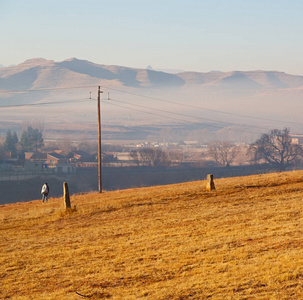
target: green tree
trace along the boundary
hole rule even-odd
[[[19,140],[16,132],[14,130],[13,136],[13,140],[15,143],[16,145],[19,141]]]
[[[12,134],[10,130],[8,130],[6,136],[6,138],[4,144],[4,150],[8,152],[11,152],[12,157],[16,157],[17,155],[17,150],[16,146],[18,142],[18,138],[16,132],[15,132]]]
[[[20,142],[22,149],[24,152],[29,151],[36,151],[44,145],[43,141],[43,137],[41,131],[40,133],[39,129],[33,129],[32,127],[28,127],[26,131],[23,131]]]
[[[2,143],[4,144],[0,143],[0,160],[2,160],[5,156],[4,143]]]

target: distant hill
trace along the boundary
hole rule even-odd
[[[213,71],[205,73],[197,72],[182,72],[174,74],[153,69],[149,66],[144,69],[121,66],[97,64],[89,61],[72,58],[59,62],[35,57],[15,66],[5,67],[0,68],[0,106],[15,106],[63,101],[56,107],[52,105],[43,110],[38,106],[29,109],[7,110],[0,111],[0,119],[9,121],[13,119],[19,123],[28,118],[35,119],[44,115],[48,122],[64,123],[68,122],[72,124],[94,120],[96,111],[94,103],[81,103],[76,101],[88,99],[91,91],[96,99],[96,88],[100,84],[105,91],[110,91],[113,100],[123,101],[138,106],[125,108],[123,104],[111,102],[106,108],[105,121],[117,124],[166,124],[178,121],[184,122],[184,118],[173,116],[154,111],[148,114],[141,113],[145,106],[176,113],[194,114],[199,118],[198,122],[203,123],[205,119],[215,123],[229,122],[243,124],[254,124],[255,119],[235,117],[240,114],[264,118],[266,126],[277,128],[290,126],[286,123],[273,124],[265,119],[301,123],[301,112],[297,109],[301,104],[301,100],[303,96],[303,76],[292,75],[276,71],[235,71],[227,72]],[[73,104],[73,114],[57,114],[61,111],[70,111],[71,105],[67,103],[64,107],[63,103],[76,100]],[[303,127],[299,124],[297,131],[302,131]],[[216,110],[221,111],[228,114],[218,114]],[[162,103],[157,99],[165,99]],[[195,109],[200,106],[203,110]]]
[[[185,84],[183,79],[175,75],[157,71],[145,69],[138,69],[119,66],[108,66],[95,64],[91,62],[74,58],[59,62],[38,58],[28,60],[16,66],[3,68],[0,71],[0,90],[20,90],[36,88],[49,88],[67,86],[71,86],[104,83],[115,85],[141,88],[146,87],[157,88],[162,87],[181,86]]]
[[[223,72],[213,71],[208,73],[186,72],[177,75],[181,78],[188,84],[195,85],[202,85],[218,87],[224,88],[251,89],[274,88],[280,89],[281,88],[294,88],[303,87],[303,76],[299,76],[287,74],[283,72],[271,71],[241,71]]]
[[[138,88],[154,88],[190,86],[195,85],[219,88],[256,89],[267,89],[296,88],[303,87],[303,76],[297,76],[275,71],[240,71],[224,72],[214,71],[206,73],[192,72],[185,72],[174,74],[153,70],[150,66],[146,69],[142,69],[110,65],[102,65],[84,60],[73,58],[58,62],[41,58],[34,58],[15,66],[1,68],[0,73],[0,90],[17,90],[60,87],[65,86],[81,85],[105,83],[114,86],[122,86]]]

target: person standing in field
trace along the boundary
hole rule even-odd
[[[44,199],[46,203],[48,199],[49,189],[49,187],[47,183],[45,183],[42,187],[41,191],[42,197],[42,202],[44,202]]]

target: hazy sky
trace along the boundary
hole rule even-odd
[[[144,68],[149,65],[156,69],[180,69],[191,71],[207,72],[213,70],[229,71],[236,70],[276,70],[303,76],[303,0],[164,0],[25,0],[0,0],[0,25],[1,49],[0,64],[7,66],[20,63],[27,59],[38,57],[60,61],[73,57],[84,59],[101,64]]]

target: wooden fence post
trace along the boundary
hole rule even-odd
[[[208,174],[207,176],[207,180],[206,187],[207,191],[210,191],[215,190],[215,185],[213,179],[213,174]]]
[[[70,209],[71,207],[70,198],[68,185],[65,181],[63,184],[64,198],[65,207],[66,209]]]

